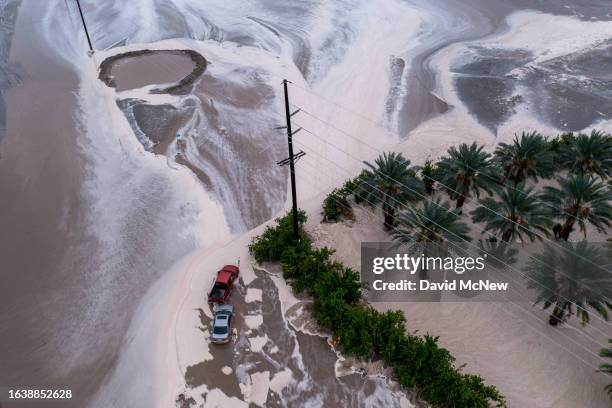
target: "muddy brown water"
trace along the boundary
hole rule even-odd
[[[536,10],[546,13],[573,16],[585,21],[612,20],[612,8],[609,0],[574,0],[570,2],[561,2],[554,0],[541,0],[536,2],[531,0],[466,0],[459,2],[436,0],[430,3],[442,9],[451,8],[458,18],[470,23],[460,30],[454,30],[443,27],[445,34],[432,33],[433,40],[424,42],[410,63],[412,72],[406,82],[407,93],[399,113],[399,135],[404,136],[426,120],[447,111],[449,107],[434,94],[437,74],[430,65],[432,59],[437,52],[452,44],[481,39],[506,28],[505,18],[517,10]],[[559,72],[553,70],[542,78],[533,75],[521,84],[531,89],[537,84],[552,82],[552,85],[542,86],[533,93],[531,103],[544,121],[560,129],[575,130],[585,128],[599,119],[612,117],[611,88],[604,75],[590,77],[582,84],[558,83]],[[461,76],[455,80],[459,97],[479,122],[496,134],[498,128],[514,111],[515,106],[521,103],[525,97],[515,98],[509,97],[517,81],[513,81],[502,75],[491,77],[481,72],[491,64],[491,60],[485,55],[471,66],[471,77]],[[589,63],[599,60],[596,65],[610,71],[610,53],[607,48],[594,53],[587,50]],[[522,50],[512,50],[494,63],[513,62],[522,67],[520,59],[513,60],[514,54]],[[555,61],[555,70],[560,71],[564,61]],[[576,65],[576,71],[587,73],[588,68]],[[579,52],[568,59],[580,59],[583,54]],[[594,83],[598,88],[595,92],[588,87]],[[416,0],[416,4],[420,4],[422,0]],[[486,53],[496,52],[489,49]]]
[[[274,113],[276,100],[274,90],[266,83],[264,74],[257,69],[247,67],[234,70],[233,75],[240,80],[217,77],[206,72],[194,80],[186,95],[179,98],[175,105],[155,105],[136,99],[122,99],[117,102],[139,140],[147,150],[166,156],[172,161],[189,168],[211,193],[229,209],[228,222],[234,231],[248,230],[271,218],[285,202],[287,169],[278,167],[275,162],[285,154],[285,139],[281,132],[270,131],[270,123],[275,123]],[[126,62],[154,56],[159,52],[169,57],[180,57],[184,59],[186,55],[164,51],[147,51],[147,55],[136,57],[125,57]],[[174,149],[176,133],[181,133],[183,148]],[[121,72],[113,72],[112,79],[120,90]],[[111,64],[124,63],[121,54]],[[109,77],[104,73],[100,78],[108,84]],[[140,67],[144,72],[151,67],[147,64]],[[249,111],[249,115],[244,114],[245,109]]]
[[[324,337],[308,334],[293,328],[283,316],[276,286],[267,272],[256,270],[257,278],[249,284],[250,288],[262,289],[262,301],[244,302],[247,289],[241,281],[231,296],[231,302],[234,306],[235,313],[232,325],[237,331],[236,339],[225,345],[209,345],[213,359],[187,367],[185,379],[190,389],[205,384],[209,390],[219,388],[228,396],[242,399],[241,384],[245,386],[251,374],[268,371],[270,378],[285,370],[289,370],[294,379],[278,393],[272,390],[268,390],[266,407],[300,406],[317,405],[328,406],[361,407],[368,403],[372,406],[399,406],[398,394],[392,394],[384,378],[351,374],[336,378],[334,367],[337,357]],[[259,327],[252,329],[246,326],[244,316],[262,316],[263,322]],[[249,338],[266,336],[267,340],[261,351],[252,350]],[[201,331],[210,333],[211,320],[199,309]],[[232,367],[232,373],[227,375],[221,373],[224,366]],[[183,401],[182,407],[193,406]],[[182,397],[177,396],[177,401],[182,401]]]
[[[6,104],[6,135],[1,144],[0,177],[0,265],[0,297],[2,304],[0,311],[0,385],[8,387],[42,387],[71,388],[74,396],[70,402],[19,402],[10,404],[0,398],[4,407],[70,406],[83,407],[113,363],[116,355],[111,351],[102,359],[84,356],[80,350],[68,350],[63,346],[70,338],[59,339],[56,334],[66,326],[68,315],[75,327],[85,330],[88,321],[80,320],[75,299],[86,279],[82,274],[74,273],[86,264],[85,260],[70,254],[70,249],[78,247],[94,252],[95,242],[87,232],[81,229],[86,203],[80,193],[84,163],[77,144],[77,125],[74,113],[77,109],[76,94],[78,83],[77,74],[50,56],[36,29],[42,18],[36,2],[23,2],[19,8],[10,55],[1,55],[19,69],[20,81],[4,93]]]
[[[114,79],[117,91],[121,91],[140,88],[148,85],[161,84],[172,84],[178,82],[194,70],[195,65],[191,58],[187,55],[159,51],[155,53],[125,58],[116,61],[112,66],[110,74]]]
[[[66,403],[13,404],[18,407],[41,406],[84,407],[113,366],[134,305],[151,282],[151,277],[142,278],[130,260],[137,284],[134,291],[117,291],[117,303],[111,306],[103,305],[93,319],[83,319],[83,294],[88,287],[107,293],[106,288],[83,276],[96,252],[97,243],[84,226],[89,200],[81,192],[85,171],[85,161],[77,143],[81,124],[76,122],[78,77],[68,65],[60,63],[54,52],[40,36],[40,27],[45,18],[40,2],[23,2],[10,51],[4,41],[12,36],[11,20],[3,13],[1,60],[10,62],[0,82],[11,83],[11,89],[2,89],[2,99],[6,115],[6,131],[0,145],[0,223],[3,232],[0,236],[0,275],[4,279],[0,289],[2,304],[0,311],[0,385],[54,385],[74,387],[76,398]],[[261,304],[265,327],[279,348],[299,345],[309,358],[303,365],[314,364],[312,377],[331,383],[320,385],[334,388],[342,380],[335,380],[327,367],[334,357],[322,338],[303,334],[286,327],[274,308],[278,306],[275,299],[270,306]],[[556,0],[539,1],[515,0],[520,6],[576,15],[581,14],[586,18],[610,18],[609,0],[575,0],[569,9]],[[491,31],[485,19],[491,18],[494,26],[511,10],[500,1],[490,2],[480,0],[463,3],[483,13],[474,17],[475,38]],[[414,116],[406,112],[406,130],[443,107],[427,96],[433,85],[433,73],[431,77],[419,80],[426,85],[424,92],[414,91],[409,98],[415,107]],[[175,54],[170,62],[160,59],[164,70],[154,66],[155,77],[146,81],[172,82],[186,73],[189,62],[179,58],[179,75],[170,72],[176,59]],[[146,260],[152,238],[135,232],[133,237]],[[282,152],[256,161],[244,172],[254,174],[257,166],[272,165]],[[413,63],[427,71],[428,56],[447,43],[440,43],[438,48],[431,46]],[[297,361],[285,355],[271,360],[284,359],[297,378],[306,378]],[[281,170],[276,187],[281,193],[273,199],[283,201],[286,188],[286,173]],[[134,61],[126,66],[128,87],[140,78],[132,78],[135,66],[152,65]],[[224,358],[231,359],[235,369],[247,358],[234,360],[234,349],[226,346]],[[250,353],[254,363],[274,365],[259,353]],[[207,380],[194,370],[193,384]],[[156,260],[147,269],[166,270]],[[1,5],[13,8],[20,2],[8,0]],[[269,394],[271,404],[280,404],[280,397]],[[172,123],[162,131],[172,135],[175,127]],[[300,401],[313,394],[312,390],[297,396]],[[268,208],[254,215],[264,217],[272,211]],[[152,206],[149,219],[157,218],[157,210]],[[252,143],[260,149],[266,146],[262,140]],[[103,317],[111,315],[114,321],[100,323]],[[235,385],[227,385],[228,393],[236,393]],[[251,178],[252,185],[257,185],[262,179]],[[126,230],[137,231],[133,225],[125,225]],[[440,1],[443,6],[456,3]],[[254,209],[261,209],[253,199]],[[422,99],[425,109],[418,108]],[[210,110],[214,115],[215,107],[211,104]],[[221,381],[218,376],[210,382]],[[252,199],[245,193],[245,201]],[[415,83],[409,86],[419,90]],[[101,346],[94,350],[88,346]]]

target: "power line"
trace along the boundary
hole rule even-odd
[[[340,151],[344,153],[355,160],[359,160],[344,150],[333,144],[329,142],[325,139],[319,136],[307,129],[305,131],[322,140],[326,143]],[[601,269],[607,273],[611,273],[608,270],[594,263],[588,259],[578,255],[577,257],[582,259],[592,264]],[[528,253],[529,257],[537,261],[541,264],[546,266],[552,270],[552,267],[546,264],[537,258],[532,255]],[[385,176],[389,179],[405,187],[409,187],[397,180],[395,180],[389,176]],[[578,283],[576,280],[565,274],[559,272],[563,276],[569,279],[573,282]],[[577,255],[576,254],[560,245],[556,244],[561,248],[568,252],[572,253],[573,255]],[[605,296],[603,297],[610,303],[609,297]],[[480,229],[481,232],[487,232],[483,229]],[[432,200],[426,198],[427,202]],[[403,164],[408,164],[406,160]],[[359,140],[353,137],[355,140],[359,141]],[[504,216],[500,214],[500,216]]]
[[[292,204],[292,219],[294,240],[299,241],[298,207],[297,206],[296,179],[295,176],[295,161],[304,155],[305,153],[301,152],[294,156],[293,145],[293,136],[301,130],[303,129],[300,128],[294,131],[292,131],[291,117],[295,115],[298,111],[291,113],[290,108],[288,88],[288,82],[285,78],[282,83],[283,85],[286,120],[286,125],[289,157],[276,163],[280,166],[283,166],[289,163],[291,184]]]
[[[475,201],[470,197],[461,193],[437,180],[426,175],[422,175],[426,178],[439,184],[458,195],[464,197],[466,201],[476,202],[480,206],[497,215],[511,222],[521,228],[525,231],[523,227],[517,222],[491,209],[480,202]],[[367,146],[379,154],[383,152],[367,143],[330,123],[314,115],[303,108],[299,108],[302,112],[326,125],[351,138],[354,140]],[[534,231],[532,233],[543,240],[547,240],[568,253],[569,250],[553,240]],[[607,273],[611,273],[611,272],[587,258],[577,255],[580,258]],[[517,189],[507,184],[501,184],[506,187],[511,188],[523,194],[526,194],[521,190]],[[540,200],[535,199],[538,203],[545,203]],[[477,171],[468,165],[465,166],[475,171]],[[405,161],[401,164],[408,164],[408,161]],[[487,175],[487,173],[478,173],[480,174]],[[571,214],[563,212],[567,215],[571,215]]]
[[[588,353],[600,359],[599,355],[593,352],[567,335],[561,332],[562,335],[576,345]],[[598,342],[595,338],[590,336],[585,331],[578,330],[579,333],[588,340],[599,347],[605,347],[608,345]],[[589,367],[597,369],[586,361],[583,358],[572,352],[559,343],[553,340],[548,335],[547,337],[555,344],[561,347],[568,352],[588,365]],[[508,302],[515,305],[534,319],[540,322],[540,318],[530,311],[519,306],[520,303]],[[313,172],[307,172],[313,179],[312,186],[318,186],[317,181],[318,178],[316,170]],[[352,209],[351,208],[332,197],[337,204],[348,210]],[[370,215],[370,220],[373,220],[374,213],[373,210],[365,210]],[[375,205],[370,200],[364,199],[364,201],[370,204],[373,209]],[[351,172],[339,166],[337,166],[347,173]],[[569,324],[568,324],[569,327],[579,329]],[[390,228],[398,232],[396,227]],[[457,244],[451,242],[450,244],[456,246]],[[388,233],[381,228],[377,227],[382,231]],[[422,226],[426,229],[430,231],[426,226]],[[509,266],[507,263],[501,262],[507,266]],[[519,281],[513,279],[513,281],[518,283]],[[323,155],[321,157],[327,160]],[[333,164],[337,163],[329,161]],[[298,144],[302,143],[296,142]],[[605,334],[600,331],[600,333]]]
[[[344,150],[338,147],[324,139],[312,132],[305,128],[305,131],[322,140],[330,145],[335,148],[344,153],[355,160],[360,161],[357,159],[353,156]],[[409,189],[427,201],[430,201],[435,204],[432,200],[427,198],[421,194],[407,186],[396,180],[388,176],[384,175],[388,179],[400,184]],[[392,196],[387,196],[390,198],[399,203],[400,207],[408,208],[404,203],[402,203]],[[564,299],[573,304],[579,309],[586,310],[574,302],[572,302],[568,299],[562,296],[560,297]],[[609,323],[605,320],[600,318],[596,314],[595,317],[605,322],[609,325]],[[338,167],[344,169],[335,162],[331,162],[330,162],[334,164]],[[572,280],[571,278],[566,275],[562,274],[564,276]],[[329,161],[325,156],[320,156]],[[543,263],[542,263],[544,266],[549,266]],[[527,276],[522,274],[522,276],[527,277]],[[430,221],[434,222],[431,219]],[[498,259],[498,261],[502,261]],[[515,270],[514,268],[511,269]],[[532,278],[529,279],[533,280]],[[374,187],[376,186],[371,186]],[[457,234],[452,234],[455,235]],[[536,259],[538,258],[533,258]],[[536,282],[538,281],[533,281]]]
[[[606,344],[601,343],[594,338],[590,336],[585,332],[581,330],[578,330],[581,335],[598,346],[601,347],[606,347]],[[313,152],[312,153],[319,156],[333,164],[348,174],[350,173],[350,171],[329,160],[323,156]],[[347,206],[334,198],[334,201],[339,205],[348,210],[351,208]],[[574,340],[570,339],[573,342],[579,346],[583,347],[586,351],[596,356],[589,350],[585,346],[575,342]],[[523,310],[539,321],[539,318],[534,315],[533,312],[520,308]],[[364,199],[373,209],[376,205],[373,202],[365,198]],[[499,262],[512,269],[508,263],[504,262],[493,256],[493,258],[497,259]],[[600,330],[594,327],[592,328],[607,337],[609,336]],[[456,243],[450,242],[448,243],[459,249],[462,249]],[[395,226],[390,228],[397,233],[399,233],[398,229]],[[315,181],[317,181],[317,177],[311,172],[309,172]],[[434,232],[426,226],[422,225],[422,227],[431,232]],[[375,215],[373,211],[374,210],[366,211],[373,216]],[[380,227],[376,227],[386,233],[389,233]],[[511,280],[518,284],[520,281],[513,279]],[[295,143],[302,145],[305,149],[307,147],[298,142]],[[523,295],[524,299],[531,301]],[[436,225],[440,226],[431,220],[430,221]],[[373,187],[370,183],[365,183]],[[370,220],[374,220],[371,216]],[[567,325],[576,328],[569,324]],[[487,253],[483,248],[482,250]],[[516,293],[521,293],[520,291]],[[564,335],[565,337],[570,338]]]
[[[432,200],[424,196],[417,191],[388,176],[383,174],[386,178],[402,185],[413,192],[418,195],[426,201],[430,201],[435,204]],[[349,153],[342,149],[328,142],[324,139],[312,132],[305,128],[303,129],[314,136],[323,140],[327,143],[339,150],[355,160],[360,161]],[[451,234],[456,236],[471,245],[475,246],[464,239],[449,231],[445,228],[436,223],[433,220],[427,219],[431,222],[437,225]],[[408,208],[405,204],[398,200],[394,197],[383,193],[400,205],[399,206],[404,208]],[[574,305],[579,309],[587,311],[586,309],[571,301],[563,296],[559,296]],[[604,322],[608,325],[612,327],[606,320],[602,319],[597,315],[593,315],[597,318]],[[493,258],[502,263],[504,262],[498,259],[493,255]],[[532,278],[529,278],[543,287],[547,289]],[[505,264],[513,270],[518,271],[510,266],[510,265]],[[336,162],[331,162],[336,164],[340,168],[341,168]],[[527,275],[521,274],[522,276],[527,277]],[[328,160],[327,158],[324,159]]]
[[[398,138],[402,137],[398,134],[390,131],[382,127],[380,123],[370,118],[363,114],[350,109],[328,98],[313,91],[300,86],[294,83],[291,84],[308,93],[332,104],[345,111],[361,118],[373,124],[388,134]],[[301,110],[308,115],[323,123],[328,125],[341,132],[343,132],[343,130],[337,128],[333,125],[319,118],[302,108]],[[501,179],[494,178],[489,174],[482,174],[497,184],[506,185]],[[541,203],[550,207],[551,208],[557,208],[541,200]],[[578,219],[575,215],[562,211],[566,215]],[[512,188],[522,193],[523,192],[509,185],[506,187]],[[376,150],[377,149],[366,143],[365,144],[372,149]],[[468,165],[465,166],[472,170],[476,170]],[[415,140],[414,142],[423,146],[423,144]]]

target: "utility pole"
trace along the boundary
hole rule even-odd
[[[84,17],[79,0],[76,0],[79,12],[82,22],[84,28],[88,43],[90,51],[93,55],[93,49],[91,41],[86,25]]]
[[[288,141],[288,147],[289,157],[277,163],[281,166],[289,164],[291,185],[292,201],[292,207],[293,229],[294,237],[296,241],[299,239],[299,235],[298,212],[296,191],[295,170],[295,161],[306,154],[303,151],[294,156],[293,149],[292,137],[302,129],[300,128],[293,132],[291,125],[291,117],[297,113],[299,109],[291,114],[290,109],[287,81],[286,78],[283,83],[285,103],[286,121],[286,125]]]

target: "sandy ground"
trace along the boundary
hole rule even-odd
[[[478,303],[425,303],[375,303],[375,307],[380,310],[402,310],[406,316],[408,330],[440,336],[440,344],[449,349],[456,358],[458,366],[465,364],[464,371],[481,375],[490,383],[495,385],[507,399],[510,407],[556,408],[565,407],[610,407],[610,401],[604,389],[609,380],[595,370],[602,361],[595,354],[612,334],[612,326],[595,318],[590,326],[582,328],[576,320],[572,320],[566,325],[556,328],[547,325],[548,314],[528,302]],[[354,268],[360,269],[360,242],[365,241],[389,241],[389,236],[381,230],[382,217],[362,208],[355,208],[356,220],[333,224],[320,224],[318,213],[311,213],[308,229],[320,245],[328,245],[337,250],[336,257]]]
[[[419,304],[376,305],[383,309],[388,307],[405,309],[410,329],[440,335],[442,344],[458,357],[458,364],[466,364],[465,370],[483,375],[487,381],[499,387],[513,407],[574,407],[587,402],[596,407],[609,403],[602,387],[606,380],[596,373],[598,344],[605,344],[608,326],[594,326],[593,332],[571,327],[552,329],[547,326],[546,315],[528,304]],[[254,402],[269,397],[270,367],[253,371],[236,383],[236,358],[212,348],[206,341],[206,326],[211,317],[203,305],[203,296],[214,276],[214,265],[230,262],[239,255],[243,261],[249,258],[245,248],[250,237],[260,231],[260,227],[223,246],[197,252],[173,267],[163,282],[176,282],[169,286],[156,286],[147,295],[133,321],[140,322],[140,332],[133,332],[134,345],[124,349],[117,373],[99,394],[98,406],[113,401],[112,390],[125,390],[134,385],[126,365],[142,359],[147,350],[138,349],[150,332],[175,332],[174,339],[160,339],[152,347],[162,360],[150,364],[161,364],[152,376],[164,375],[171,379],[167,386],[148,397],[163,404],[172,402],[182,393],[185,397],[211,404],[238,403],[237,399]],[[296,116],[296,123],[310,130],[310,136],[301,138],[297,145],[308,152],[298,165],[299,188],[297,196],[306,201],[311,220],[310,231],[320,242],[338,249],[337,257],[358,269],[359,242],[386,240],[376,218],[370,218],[366,211],[359,209],[357,221],[352,225],[343,224],[323,225],[318,224],[322,191],[327,191],[358,173],[363,158],[374,157],[384,148],[402,151],[417,164],[428,156],[437,158],[451,145],[475,140],[493,148],[495,140],[488,129],[469,116],[453,92],[452,77],[442,74],[435,91],[454,106],[451,112],[419,125],[407,139],[398,142],[397,136],[381,129],[377,124],[348,115],[331,102],[324,102],[298,87],[291,88],[296,102],[306,110],[335,123],[341,131],[335,131],[302,115]],[[364,98],[380,109],[370,113],[374,117],[384,116],[385,91],[367,87],[369,79],[386,71],[388,51],[405,45],[402,39],[378,53],[374,53],[367,66],[349,78],[345,77],[346,67],[339,67],[315,87],[315,91],[331,98],[342,88],[349,108],[358,112]],[[515,118],[502,128],[503,137],[510,137],[517,130],[541,127],[540,123],[527,114]],[[236,105],[231,98],[243,94],[243,89],[230,87],[227,96],[218,93],[218,82],[201,81],[205,91],[226,104]],[[281,282],[277,280],[278,295],[286,317],[295,301]],[[444,72],[454,55],[452,47],[448,52],[438,54],[430,62],[434,68]],[[244,289],[261,289],[254,274],[245,266]],[[370,33],[362,39],[362,48],[372,48],[380,37],[391,33]],[[230,378],[213,379],[207,376],[205,367],[230,371]],[[346,65],[350,66],[360,57],[358,49],[346,56]],[[149,322],[144,313],[158,313],[159,322]],[[431,106],[425,104],[415,117],[431,113]],[[265,350],[262,339],[257,339],[254,348]],[[290,76],[297,86],[307,86],[296,77]],[[206,113],[208,120],[216,118],[212,110]],[[533,17],[531,27],[537,26],[539,17]],[[249,391],[241,389],[240,385],[251,384]],[[371,89],[368,95],[359,94],[362,89]],[[244,358],[253,354],[243,349]],[[238,328],[245,328],[238,318]],[[257,101],[259,93],[254,91],[253,96]],[[477,338],[466,334],[479,333]]]

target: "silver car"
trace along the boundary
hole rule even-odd
[[[211,341],[216,344],[224,344],[229,342],[231,337],[231,320],[233,313],[233,306],[228,304],[224,304],[216,307],[214,311],[214,317]]]

